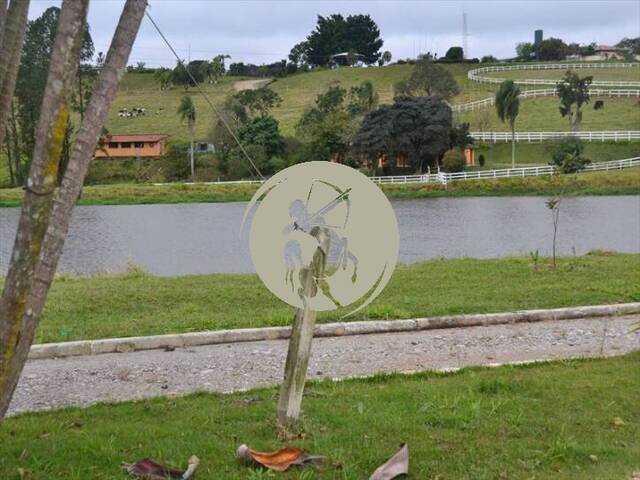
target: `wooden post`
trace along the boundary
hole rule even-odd
[[[318,247],[309,266],[302,268],[300,272],[301,288],[305,299],[303,308],[296,309],[285,367],[284,379],[281,388],[277,411],[278,421],[283,426],[291,425],[299,419],[304,388],[317,312],[309,308],[308,302],[305,300],[315,296],[319,289],[318,282],[323,276],[325,270],[330,241],[329,233],[326,228],[314,227],[309,233],[318,240]]]

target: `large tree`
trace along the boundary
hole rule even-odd
[[[63,142],[62,128],[69,113],[69,103],[83,35],[88,0],[64,0],[62,4],[39,121],[38,134],[11,260],[0,300],[0,419],[5,414],[27,358],[57,266],[71,219],[73,208],[79,195],[88,167],[96,148],[98,139],[134,41],[146,6],[146,0],[127,0],[125,5],[108,54],[81,123],[61,186],[57,190],[55,181],[58,156]]]
[[[557,86],[557,93],[561,103],[559,109],[562,116],[568,118],[572,132],[578,132],[582,121],[582,112],[581,107],[590,101],[589,89],[593,80],[593,76],[580,77],[575,73],[570,70],[567,71],[563,80]]]
[[[271,109],[280,105],[282,101],[282,99],[278,93],[266,87],[262,87],[255,89],[249,89],[243,90],[235,94],[233,97],[237,102],[248,110],[250,115],[268,115]]]
[[[332,55],[349,52],[361,55],[365,64],[375,64],[381,56],[380,49],[383,44],[378,26],[369,15],[351,15],[346,18],[339,14],[334,14],[326,17],[319,15],[316,27],[308,36],[306,40],[294,46],[289,57],[293,63],[301,63],[305,61],[314,66],[325,66],[330,63]]]
[[[352,142],[353,151],[370,165],[374,164],[381,155],[391,156],[405,155],[416,173],[422,173],[427,165],[436,165],[444,152],[452,147],[452,139],[458,140],[465,135],[452,134],[453,126],[451,109],[444,99],[436,96],[422,97],[401,96],[395,98],[392,105],[382,107],[366,115]]]
[[[403,81],[397,82],[394,86],[394,93],[399,96],[408,95],[438,95],[447,100],[449,100],[460,92],[458,84],[450,71],[445,67],[434,62],[430,54],[420,56],[409,78]]]
[[[515,122],[519,112],[519,102],[520,88],[511,80],[507,80],[501,83],[498,91],[495,97],[495,105],[498,116],[502,122],[508,121],[509,123],[512,135],[512,168],[515,168]]]
[[[568,51],[568,47],[561,39],[550,37],[540,42],[536,48],[537,59],[542,61],[565,60]]]

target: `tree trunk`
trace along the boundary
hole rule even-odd
[[[190,128],[189,126],[190,132],[190,163],[191,181],[195,183],[195,174],[194,151],[194,127],[192,122],[190,122]]]
[[[0,43],[0,145],[3,143],[6,130],[5,127],[7,117],[13,98],[20,60],[21,53],[26,27],[29,4],[29,0],[12,0],[6,14],[2,31],[2,40]],[[6,0],[0,0],[0,8],[4,2],[6,6]]]
[[[2,39],[7,12],[7,0],[0,0],[0,50],[2,47]]]
[[[13,168],[12,150],[11,149],[10,139],[8,135],[5,135],[5,144],[7,160],[9,175],[9,184],[12,188],[15,184],[15,178]]]
[[[12,100],[10,108],[10,114],[6,129],[7,128],[11,130],[11,139],[12,155],[14,164],[15,186],[22,185],[24,181],[21,158],[22,152],[21,152],[19,135],[17,125],[17,121],[15,113],[15,105]]]
[[[69,112],[69,98],[73,87],[84,31],[88,0],[65,0],[62,5],[44,94],[31,167],[27,181],[22,211],[2,296],[0,300],[0,419],[5,414],[32,342],[37,320],[33,310],[28,305],[29,295],[34,283],[34,274],[51,211],[56,184],[58,163]]]
[[[575,133],[579,132],[582,118],[582,112],[580,109],[576,109],[576,110],[575,114],[570,118],[572,119],[571,126],[572,132]]]
[[[515,168],[515,143],[516,145],[515,138],[515,122],[513,121],[511,122],[512,150],[512,168]]]
[[[25,303],[25,320],[19,340],[19,347],[15,349],[16,358],[12,372],[13,382],[5,387],[0,383],[0,419],[4,415],[21,371],[23,367],[61,254],[71,218],[72,212],[97,145],[99,135],[117,90],[118,84],[126,65],[145,10],[146,0],[127,0],[122,13],[105,62],[90,99],[73,147],[67,168],[50,214],[50,221],[46,227],[39,260],[35,270],[33,284]],[[3,373],[2,364],[0,364],[0,380]],[[4,317],[0,314],[1,328]]]

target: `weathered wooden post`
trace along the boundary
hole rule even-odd
[[[316,295],[325,272],[326,265],[330,244],[330,235],[326,228],[314,227],[310,233],[319,242],[310,265],[301,269],[300,274],[301,288],[303,299],[303,308],[297,308],[288,349],[283,383],[281,387],[277,413],[279,423],[284,426],[294,424],[299,418],[304,388],[317,312],[309,308],[308,300]]]

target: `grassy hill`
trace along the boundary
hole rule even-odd
[[[174,141],[185,141],[187,137],[187,127],[181,124],[176,112],[180,99],[186,92],[180,87],[162,92],[151,74],[127,73],[123,78],[119,92],[106,124],[111,133],[168,133]],[[367,68],[344,68],[297,74],[273,81],[270,87],[281,95],[283,102],[273,113],[280,122],[283,133],[290,136],[295,134],[295,125],[305,109],[312,104],[317,95],[325,91],[329,86],[337,84],[347,88],[367,80],[373,83],[379,95],[381,104],[392,101],[394,83],[409,76],[413,67],[406,64]],[[617,130],[640,129],[640,110],[637,99],[607,99],[605,110],[585,113],[584,129],[601,130]],[[567,130],[568,122],[557,113],[557,101],[553,98],[522,99],[522,108],[518,123],[518,130]],[[467,79],[467,72],[478,65],[456,64],[444,66],[451,71],[461,87],[461,93],[451,101],[455,104],[490,97],[495,93],[496,85],[473,82]],[[501,130],[506,129],[497,119],[492,107],[483,110],[461,114],[459,118],[472,124],[472,129],[487,128]],[[201,96],[191,89],[198,113],[196,131],[198,139],[205,139],[212,122],[213,114]],[[201,85],[215,105],[221,105],[225,97],[234,91],[233,83],[242,78],[234,77],[225,77],[216,85]],[[580,74],[593,74],[596,79],[636,79],[640,73],[640,69],[615,69],[581,70]],[[565,73],[560,70],[549,71],[498,72],[502,77],[559,78]],[[121,118],[116,115],[120,108],[146,107],[148,113],[145,117],[131,118]],[[489,118],[489,122],[477,120],[482,116]]]

